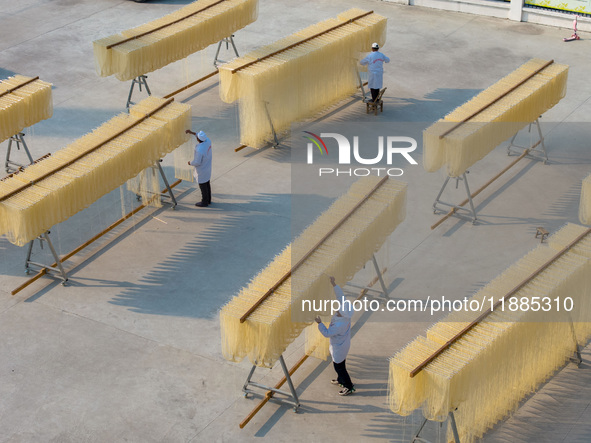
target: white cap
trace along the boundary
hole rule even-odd
[[[373,48],[371,49],[379,49],[379,44],[376,42],[374,42],[371,47]]]
[[[202,131],[199,131],[198,135],[197,133],[197,136],[200,140],[205,141],[207,138],[206,134]]]

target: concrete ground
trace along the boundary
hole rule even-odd
[[[270,401],[242,431],[238,425],[258,401],[240,394],[250,363],[231,363],[221,356],[218,310],[290,241],[292,209],[289,141],[277,149],[233,151],[238,144],[237,105],[221,103],[215,77],[175,98],[193,106],[193,127],[205,130],[214,142],[213,207],[201,211],[193,206],[200,194],[194,183],[183,183],[176,188],[179,208],[145,209],[69,262],[70,284],[65,287],[47,276],[13,297],[9,292],[27,279],[22,270],[26,251],[0,237],[0,442],[99,442],[278,441],[409,441],[420,422],[420,414],[397,418],[387,407],[388,358],[438,318],[365,313],[356,315],[352,348],[347,363],[358,390],[354,396],[342,398],[328,382],[334,373],[329,363],[309,358],[293,377],[303,406],[296,415],[286,406]],[[409,183],[407,219],[393,234],[377,256],[388,269],[386,280],[394,298],[411,299],[440,294],[452,299],[468,296],[538,244],[534,236],[537,225],[553,231],[568,221],[576,223],[581,179],[589,173],[590,71],[590,35],[582,33],[582,41],[563,43],[566,31],[496,19],[389,4],[371,0],[260,0],[259,20],[235,35],[241,54],[352,7],[372,9],[388,17],[388,39],[383,51],[393,59],[385,74],[386,92],[384,114],[368,116],[356,97],[325,113],[322,122],[360,122],[370,134],[373,122],[426,126],[534,56],[570,65],[567,97],[542,117],[550,164],[524,160],[476,198],[480,221],[476,226],[453,218],[432,232],[431,204],[443,180],[443,173],[426,173],[421,166],[407,169],[402,179]],[[156,0],[140,3],[124,0],[81,1],[0,0],[0,79],[18,72],[54,83],[54,117],[24,131],[34,158],[61,148],[123,110],[130,84],[95,75],[91,41],[164,15],[190,2],[186,0]],[[483,442],[591,441],[590,351],[584,350],[585,364],[563,369],[510,418],[485,435]],[[116,190],[51,231],[60,254],[66,253],[138,205],[126,190]],[[214,47],[148,75],[153,94],[162,96],[211,71]],[[501,146],[470,169],[473,190],[510,161]],[[300,359],[304,348],[300,338],[285,353],[288,365]],[[254,373],[270,386],[282,375],[278,367]],[[369,265],[354,278],[362,285],[373,277]],[[431,424],[426,434],[434,441],[443,441],[437,425]],[[172,176],[172,158],[165,158],[165,171]],[[461,188],[448,199],[462,201]]]

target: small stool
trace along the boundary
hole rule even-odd
[[[549,234],[549,232],[542,227],[537,227],[536,232],[535,238],[539,238],[537,237],[541,235],[541,242],[542,244],[544,240]]]
[[[382,88],[384,89],[381,89],[375,101],[371,101],[366,102],[366,112],[368,115],[370,111],[373,111],[376,116],[378,112],[378,108],[379,106],[381,112],[383,112],[383,104],[382,97],[384,93],[387,88]]]

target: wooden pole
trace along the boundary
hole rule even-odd
[[[163,98],[167,99],[185,90],[190,88],[203,81],[219,73],[219,71],[217,70],[213,72],[177,90],[171,93],[164,96]]]
[[[59,171],[71,165],[85,156],[93,152],[126,132],[149,118],[157,112],[170,104],[174,99],[170,98],[153,110],[146,114],[135,122],[124,129],[121,130],[107,139],[59,166],[54,168],[38,177],[36,179],[22,185],[8,193],[0,196],[0,202],[5,200],[46,178]]]
[[[11,93],[18,89],[27,85],[39,79],[39,76],[35,76],[37,77],[28,80],[20,84],[0,93],[0,97]]]
[[[591,233],[591,228],[588,228],[574,240],[554,255],[539,268],[533,272],[525,279],[506,294],[503,298],[498,300],[493,306],[483,313],[443,345],[429,357],[409,373],[411,378],[418,374],[425,367],[480,322],[489,315],[502,303],[511,297],[563,255],[567,252],[581,240]]]
[[[180,22],[195,15],[221,3],[227,0],[220,0],[188,15],[173,21],[169,23],[155,28],[151,30],[120,41],[106,46],[107,50],[127,42],[150,34],[172,25]]]
[[[373,10],[350,19],[338,25],[332,27],[324,31],[320,32],[293,44],[252,61],[231,70],[230,72],[233,74],[240,70],[262,61],[275,55],[293,48],[294,47],[300,45],[320,36],[327,33],[346,25],[350,24],[354,21],[358,20],[367,16],[373,14]]]
[[[8,179],[22,172],[27,168],[22,166],[19,169],[12,173],[11,173],[0,179],[0,182],[6,181]],[[39,163],[41,161],[51,156],[51,153],[48,153],[44,155],[35,160],[34,160],[33,164]],[[31,165],[27,165],[25,166],[29,166]]]
[[[273,397],[274,393],[273,391],[267,391],[264,398],[260,402],[249,414],[239,425],[240,429],[243,429],[249,422],[272,397]],[[305,354],[288,372],[290,376],[307,360],[308,356],[309,355]],[[280,389],[287,379],[284,375],[283,378],[275,385],[274,389]]]
[[[233,150],[236,152],[238,152],[243,149],[247,147],[247,145],[241,145]]]
[[[554,62],[554,60],[549,60],[551,61],[545,63],[542,67],[538,69],[534,72],[529,75],[521,81],[503,93],[492,101],[478,109],[467,117],[458,122],[449,129],[439,136],[439,140],[443,138],[454,130],[486,109],[491,106],[510,93],[522,85]]]
[[[60,259],[61,264],[67,260],[116,227],[126,220],[128,219],[147,206],[146,202],[133,210],[87,241],[68,253]],[[13,296],[34,282],[47,273],[47,268],[42,268],[37,274],[15,289],[11,293]],[[182,182],[182,180],[178,180],[169,186],[172,189]],[[165,193],[168,189],[163,189],[161,193]],[[51,267],[57,266],[57,263],[53,263]]]
[[[322,238],[285,274],[243,315],[240,319],[240,323],[243,323],[277,288],[291,276],[293,272],[307,260],[315,251],[323,243],[369,198],[388,180],[388,176],[384,176],[378,183],[368,194],[364,197],[326,234]]]
[[[526,150],[516,159],[497,174],[478,189],[478,190],[471,194],[471,198],[474,198],[493,182],[497,179],[522,159],[533,149],[539,145],[542,141],[539,141],[530,148]],[[437,222],[431,226],[431,230],[435,229],[456,212],[457,208],[453,208]],[[462,202],[457,206],[461,207],[468,203],[470,199],[467,198]]]

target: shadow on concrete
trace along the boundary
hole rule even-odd
[[[234,295],[289,242],[289,195],[265,194],[252,197],[248,203],[225,203],[233,196],[214,194],[214,204],[206,210],[210,216],[214,211],[219,212],[220,216],[213,225],[182,246],[177,252],[166,258],[140,278],[139,283],[122,291],[109,303],[127,307],[134,312],[157,315],[168,315],[197,318],[209,318],[216,315],[220,307]],[[208,270],[220,266],[232,271],[232,278],[213,282],[208,277]],[[263,240],[257,245],[253,245],[252,238],[279,237],[269,243]],[[182,286],[182,282],[187,280],[187,275],[194,275],[193,286],[189,287]],[[280,250],[269,250],[267,244],[282,245]],[[221,263],[216,257],[229,256],[231,260]],[[188,221],[194,220],[199,214],[190,214]],[[269,223],[273,220],[274,228],[269,231]],[[286,219],[281,222],[278,218]]]

